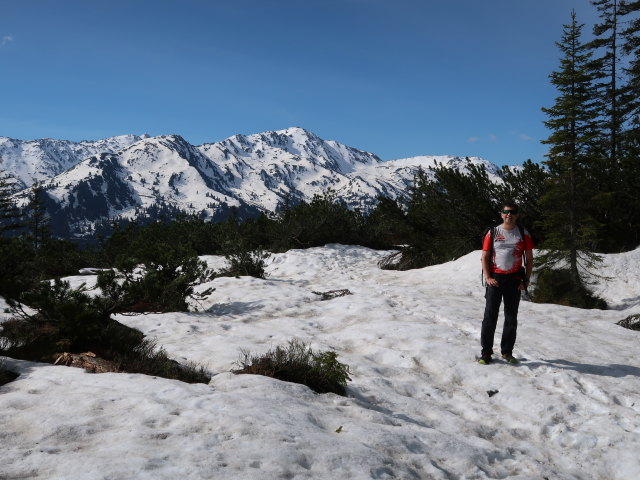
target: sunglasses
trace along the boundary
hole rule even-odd
[[[517,215],[519,213],[518,210],[515,210],[505,209],[500,212],[506,215],[510,214],[515,215]]]

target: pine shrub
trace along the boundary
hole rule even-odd
[[[2,324],[2,334],[10,343],[10,350],[17,349],[36,361],[49,361],[48,354],[53,355],[59,351],[84,351],[99,343],[103,331],[110,321],[109,312],[101,309],[98,301],[86,294],[84,288],[72,289],[68,281],[56,280],[52,282],[42,282],[19,296],[19,302],[8,298],[8,302],[16,317]],[[23,307],[24,304],[37,313],[32,313]]]
[[[229,266],[216,274],[219,276],[250,276],[263,279],[266,278],[266,273],[265,268],[267,264],[270,254],[260,249],[254,250],[237,250],[224,256]]]
[[[15,297],[21,292],[29,288],[34,283],[34,279],[39,278],[41,275],[37,268],[35,260],[35,253],[27,241],[19,238],[12,238],[0,237],[0,295],[6,298]]]
[[[158,347],[155,341],[144,339],[137,344],[134,348],[121,352],[117,352],[112,356],[119,368],[130,373],[138,373],[166,378],[179,380],[188,383],[208,383],[212,377],[203,366],[190,362],[183,364],[169,358],[164,348]]]
[[[270,247],[277,251],[285,251],[291,248],[306,248],[322,246],[328,243],[354,244],[358,245],[366,243],[363,234],[365,227],[364,215],[358,210],[350,210],[345,202],[338,197],[335,191],[330,189],[321,195],[315,195],[310,202],[302,201],[293,206],[287,205],[280,210],[272,222],[271,241]]]
[[[57,239],[52,239],[42,244],[36,252],[35,256],[36,266],[39,271],[42,278],[50,278],[77,274],[78,270],[83,267],[92,263],[93,260],[91,251],[87,249],[80,249],[78,245],[68,241]]]
[[[279,346],[262,355],[254,355],[248,352],[243,352],[238,364],[240,368],[233,371],[237,374],[251,374],[262,375],[285,381],[302,384],[307,386],[317,393],[334,393],[345,396],[346,392],[347,381],[352,380],[349,376],[349,367],[337,360],[338,354],[332,351],[318,352],[313,351],[308,344],[295,339],[289,341],[286,347]]]
[[[34,289],[24,293],[20,299],[29,309],[14,301],[9,301],[15,316],[0,326],[0,347],[6,355],[32,361],[53,362],[61,353],[80,353],[91,351],[101,358],[114,362],[119,370],[134,373],[140,373],[191,382],[209,383],[210,376],[203,367],[192,364],[182,365],[168,357],[164,349],[158,348],[154,342],[145,338],[141,331],[126,326],[110,318],[113,306],[109,298],[102,296],[89,297],[82,289],[71,289],[68,282],[57,280],[53,283],[43,282]]]
[[[606,309],[607,305],[604,300],[594,295],[582,284],[576,287],[569,271],[564,269],[557,270],[549,269],[544,269],[539,274],[536,281],[535,289],[532,294],[532,301],[539,303],[550,303],[580,308],[593,309]]]
[[[452,260],[481,247],[481,238],[480,233],[495,222],[497,209],[495,199],[498,193],[496,188],[484,166],[479,166],[467,159],[463,170],[438,164],[427,172],[421,170],[416,174],[407,205],[406,217],[407,231],[407,241],[398,254],[386,259],[381,266],[382,268],[404,270],[423,267]]]
[[[385,256],[377,265],[384,270],[395,270],[402,271],[420,268],[438,263],[439,259],[436,255],[434,251],[426,247],[422,247],[419,245],[411,245],[402,247],[397,251]]]
[[[363,246],[365,246],[376,249],[392,249],[407,242],[411,234],[411,228],[407,221],[406,214],[399,200],[395,200],[382,196],[378,196],[376,205],[364,219],[364,227],[362,233]]]
[[[189,247],[178,243],[150,243],[146,241],[136,247],[127,255],[122,255],[115,261],[116,271],[102,271],[98,276],[98,286],[110,303],[112,311],[140,313],[147,312],[188,311],[189,307],[187,302],[189,298],[197,298],[194,292],[194,287],[211,279],[214,273],[207,268],[206,263],[200,260]]]

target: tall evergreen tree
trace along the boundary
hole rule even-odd
[[[542,142],[550,145],[545,163],[550,173],[546,190],[541,199],[542,215],[541,225],[546,235],[543,246],[549,252],[540,259],[543,266],[551,267],[567,263],[572,284],[577,289],[582,288],[581,270],[595,268],[599,259],[593,252],[597,238],[597,226],[588,209],[594,193],[592,189],[594,173],[593,146],[597,132],[596,123],[598,116],[594,99],[592,51],[580,41],[583,25],[577,23],[575,11],[571,13],[571,24],[564,25],[561,41],[556,43],[562,54],[559,70],[550,74],[550,80],[559,93],[552,108],[542,108],[548,118],[544,123],[552,132],[548,139]]]
[[[20,226],[20,213],[15,203],[11,198],[11,196],[16,190],[17,181],[10,175],[0,171],[0,234],[3,234],[8,231],[18,229]]]
[[[16,234],[9,233],[23,227],[21,213],[10,196],[17,190],[17,181],[8,174],[0,172],[0,295],[6,298],[13,297],[29,285],[33,270],[33,254],[28,244]]]
[[[31,188],[31,190],[28,207],[28,219],[27,223],[29,231],[29,236],[35,250],[37,250],[51,239],[51,231],[50,218],[46,211],[43,196],[46,194],[44,188],[39,182],[35,182]]]
[[[631,249],[637,247],[640,243],[640,0],[620,0],[620,14],[623,19],[622,42],[621,49],[625,57],[625,66],[623,70],[626,75],[626,82],[624,86],[624,112],[627,122],[622,133],[624,153],[620,157],[619,180],[617,204],[625,207],[617,218],[622,231],[620,236],[619,249]]]
[[[625,119],[622,91],[618,81],[621,72],[620,61],[620,45],[621,41],[620,16],[620,0],[592,0],[591,3],[597,8],[601,21],[593,27],[595,38],[590,44],[590,48],[601,55],[595,59],[597,96],[599,103],[598,109],[603,117],[603,148],[606,152],[609,163],[607,170],[612,171],[616,168],[620,148],[621,132]]]
[[[630,122],[630,129],[634,135],[636,143],[640,137],[640,0],[621,0],[620,10],[620,14],[623,18],[623,23],[624,27],[622,33],[623,42],[621,46],[622,53],[628,58],[624,70],[627,76],[627,81],[625,88],[626,113]]]
[[[593,188],[599,192],[593,199],[591,206],[594,218],[607,227],[607,235],[601,238],[600,248],[604,251],[617,251],[626,237],[628,212],[621,213],[617,210],[624,195],[624,174],[621,169],[625,153],[624,148],[624,129],[629,110],[630,96],[626,93],[627,89],[623,77],[622,33],[624,25],[621,0],[590,0],[598,11],[600,20],[593,28],[594,39],[589,44],[595,56],[594,64],[595,78],[594,82],[598,109],[600,120],[596,145],[600,150],[593,160],[599,163],[599,174],[594,178],[595,182]]]

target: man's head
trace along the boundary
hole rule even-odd
[[[503,202],[503,206],[500,212],[500,214],[505,225],[515,225],[519,212],[518,206],[515,202],[511,201]]]

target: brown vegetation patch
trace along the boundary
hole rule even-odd
[[[63,365],[72,367],[81,368],[90,373],[97,373],[120,372],[120,370],[115,363],[101,358],[97,357],[95,353],[91,352],[76,354],[65,352],[56,359],[53,365]]]

